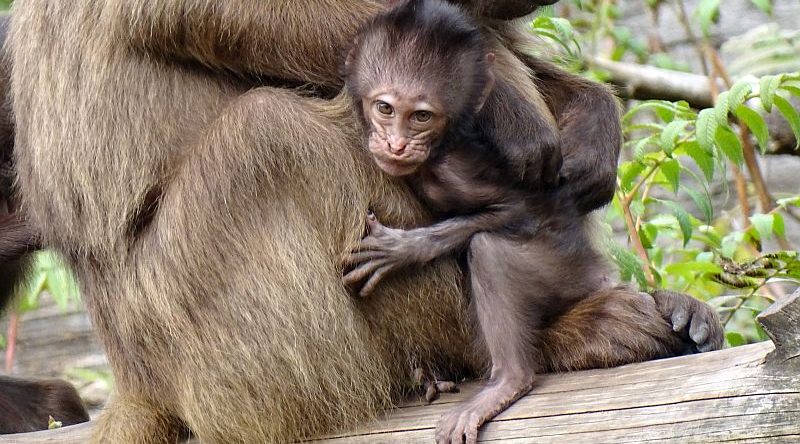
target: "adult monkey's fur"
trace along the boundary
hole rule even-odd
[[[10,303],[12,296],[21,283],[32,260],[28,253],[36,248],[38,241],[38,233],[28,224],[27,220],[17,208],[18,204],[13,193],[14,171],[12,156],[14,144],[14,130],[10,99],[10,64],[4,46],[10,21],[9,14],[0,14],[0,315]]]
[[[17,129],[15,157],[24,207],[42,234],[44,243],[63,252],[78,275],[87,307],[113,366],[119,394],[98,422],[92,443],[172,443],[189,428],[203,441],[222,443],[285,442],[362,421],[396,400],[414,366],[431,363],[434,374],[475,372],[484,364],[472,356],[457,268],[449,260],[416,276],[396,278],[369,301],[354,301],[340,283],[339,257],[362,236],[364,211],[371,205],[388,225],[407,226],[425,222],[420,208],[403,187],[382,177],[361,149],[362,132],[348,101],[340,96],[331,101],[296,96],[292,91],[254,87],[269,78],[339,87],[338,62],[359,24],[384,7],[368,0],[228,0],[81,0],[16,0],[12,27],[13,89]],[[614,364],[603,354],[609,345],[628,346],[630,361],[674,354],[678,343],[652,301],[635,293],[615,293],[613,297],[592,299],[560,322],[549,335],[553,368]],[[500,73],[538,97],[526,72],[497,48]],[[616,153],[586,152],[589,157],[613,158]],[[559,115],[572,105],[550,103]],[[613,107],[613,99],[602,94],[596,100]]]

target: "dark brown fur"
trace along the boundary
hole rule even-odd
[[[378,296],[356,306],[340,281],[339,257],[361,238],[364,211],[371,205],[389,225],[411,226],[429,223],[422,209],[403,186],[383,178],[360,148],[363,135],[350,101],[342,95],[329,102],[259,85],[260,79],[276,78],[339,88],[338,61],[359,25],[383,7],[367,0],[321,0],[312,4],[295,0],[163,0],[159,2],[16,0],[12,25],[13,87],[17,134],[15,158],[24,208],[46,243],[66,255],[79,277],[84,300],[112,364],[119,393],[99,420],[91,442],[106,444],[168,444],[189,428],[201,439],[219,443],[285,442],[355,424],[392,405],[404,391],[410,370],[425,362],[437,374],[469,375],[483,366],[468,345],[470,334],[456,265],[448,260],[416,276],[389,280]],[[610,321],[606,330],[628,336],[637,345],[632,361],[673,354],[674,334],[651,299],[643,297],[622,303],[613,293],[578,312],[581,317],[609,306],[637,310],[641,319],[621,314]],[[537,91],[520,61],[509,57],[501,74],[523,91]],[[573,330],[575,349],[594,340],[596,331]],[[615,105],[604,91],[597,100]],[[653,340],[637,342],[639,332]]]
[[[68,383],[60,380],[42,380],[22,379],[0,376],[0,434],[7,434],[29,432],[48,429],[49,416],[67,426],[89,421],[89,416],[83,403],[74,387]]]

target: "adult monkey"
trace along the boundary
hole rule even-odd
[[[12,27],[13,85],[19,152],[15,153],[24,207],[42,231],[44,243],[63,252],[79,276],[85,301],[112,364],[120,392],[98,423],[92,443],[173,443],[188,427],[202,440],[221,443],[285,442],[362,421],[395,400],[412,368],[424,362],[436,373],[476,371],[482,364],[471,355],[457,269],[451,261],[426,271],[422,279],[399,276],[371,300],[356,304],[340,284],[339,256],[360,238],[365,210],[372,205],[388,225],[407,226],[425,222],[418,205],[399,184],[385,180],[361,150],[362,133],[350,103],[342,95],[331,101],[299,97],[291,91],[254,87],[272,79],[339,88],[338,63],[358,26],[384,6],[368,0],[268,1],[163,0],[159,2],[16,0]],[[574,368],[671,355],[682,345],[651,299],[635,294],[592,299],[551,334],[553,368]],[[587,83],[573,93],[558,85],[571,76],[564,74],[548,84],[563,101],[555,110],[564,129],[574,109],[597,103],[613,110],[613,97]],[[499,45],[494,49],[502,74],[536,97],[536,90],[519,62]],[[599,120],[601,145],[585,149],[606,161],[612,173],[617,146],[603,144],[605,135],[617,143],[618,122]],[[688,313],[701,325],[711,311],[677,296],[667,314]],[[529,11],[538,3],[518,1],[472,3],[478,10],[495,3],[505,18]],[[629,354],[609,357],[609,347],[623,347]]]

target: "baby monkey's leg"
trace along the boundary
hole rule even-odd
[[[476,444],[479,427],[502,411],[532,388],[535,374],[541,363],[541,355],[538,343],[539,323],[536,306],[539,296],[532,286],[538,281],[530,268],[533,250],[521,242],[513,241],[500,235],[485,232],[473,235],[468,252],[468,264],[473,302],[485,346],[491,358],[491,372],[489,381],[476,395],[444,415],[437,426],[436,438],[437,444]]]

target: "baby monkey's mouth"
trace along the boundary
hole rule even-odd
[[[406,156],[401,157],[397,157],[389,155],[382,155],[380,156],[374,156],[374,160],[381,170],[392,176],[399,177],[406,176],[414,173],[422,162],[418,159],[410,158]]]

